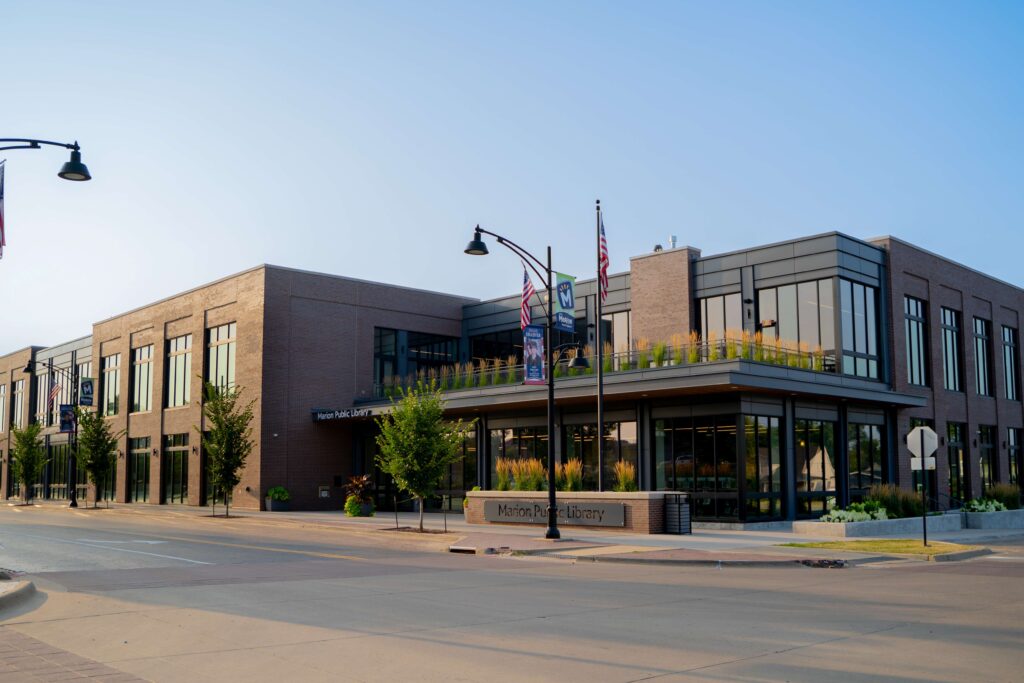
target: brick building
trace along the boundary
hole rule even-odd
[[[688,490],[697,519],[754,521],[811,517],[860,497],[875,482],[917,486],[903,441],[913,425],[930,424],[941,436],[937,468],[930,482],[937,507],[956,506],[997,482],[1020,483],[1022,426],[1020,323],[1024,291],[891,237],[867,241],[831,233],[708,257],[690,246],[633,257],[629,272],[613,275],[600,326],[613,352],[605,358],[605,425],[596,429],[595,375],[557,364],[556,458],[581,458],[587,489],[611,489],[614,461],[627,460],[636,465],[642,490]],[[198,430],[202,424],[200,378],[221,386],[238,386],[255,402],[254,449],[232,503],[257,509],[270,486],[287,486],[296,508],[340,508],[342,483],[353,473],[375,474],[379,507],[393,505],[395,491],[374,468],[374,416],[387,409],[389,389],[422,376],[443,384],[450,414],[475,420],[475,429],[444,489],[455,501],[472,485],[491,486],[496,458],[547,455],[546,389],[521,383],[522,344],[518,295],[486,301],[271,266],[261,266],[94,324],[90,336],[52,347],[31,347],[0,357],[0,491],[6,499],[22,495],[9,473],[11,426],[42,422],[51,463],[35,488],[39,497],[61,499],[69,495],[71,445],[58,426],[57,404],[72,402],[72,385],[84,376],[97,379],[97,406],[123,435],[114,471],[100,486],[100,495],[125,503],[206,505],[211,499]],[[576,334],[561,333],[556,343],[593,347],[596,332],[595,281],[576,283]],[[597,438],[604,440],[604,463],[597,462]],[[535,320],[543,316],[539,298],[533,299]],[[52,407],[48,399],[53,384],[61,385]]]

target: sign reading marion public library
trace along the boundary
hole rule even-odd
[[[351,408],[349,409],[312,409],[312,418],[314,422],[341,420],[356,418],[370,417],[370,410],[363,408]]]
[[[624,505],[620,503],[562,502],[558,504],[558,523],[569,525],[625,527]],[[489,522],[547,524],[547,501],[508,500],[484,500],[484,519]]]

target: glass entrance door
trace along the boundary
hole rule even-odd
[[[188,504],[188,434],[165,435],[162,479],[163,483],[163,503],[168,504]]]

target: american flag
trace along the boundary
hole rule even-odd
[[[600,220],[599,255],[598,269],[599,289],[602,303],[606,300],[609,286],[608,272],[609,264],[609,255],[602,215],[601,214]]]
[[[532,296],[536,293],[534,287],[526,269],[524,265],[523,285],[521,307],[521,328],[523,329],[531,324],[531,310],[529,302]]]
[[[0,160],[0,259],[2,259],[3,253],[3,247],[6,246],[4,220],[4,168],[5,160]]]
[[[60,383],[56,381],[52,376],[51,379],[51,387],[48,396],[48,410],[52,410],[54,401],[59,394],[62,388]]]

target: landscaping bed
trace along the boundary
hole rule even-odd
[[[906,518],[849,522],[822,522],[817,520],[793,522],[793,533],[814,536],[841,537],[900,536],[919,534],[922,529],[922,521],[920,517],[908,517]],[[958,531],[962,529],[962,516],[958,513],[928,516],[928,532],[937,532]],[[1003,514],[1001,513],[978,513],[982,514]]]
[[[973,529],[1024,529],[1024,509],[993,512],[968,512],[964,513],[966,520],[966,528]]]

